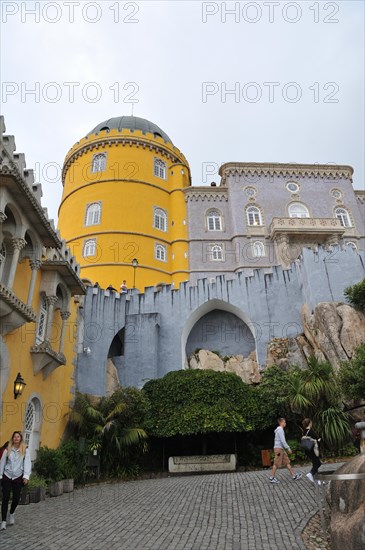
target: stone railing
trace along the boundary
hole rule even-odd
[[[271,239],[279,234],[288,233],[311,233],[328,235],[329,234],[336,234],[339,236],[345,232],[345,229],[337,218],[282,218],[274,217],[270,226]]]

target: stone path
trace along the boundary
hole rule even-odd
[[[256,472],[175,477],[92,486],[55,498],[47,498],[44,502],[18,507],[16,514],[16,525],[0,532],[0,547],[33,550],[92,550],[107,549],[130,550],[295,550],[304,549],[300,534],[309,518],[316,511],[315,488],[305,477],[297,481],[292,480],[287,471],[280,471],[278,476],[283,482],[278,485],[269,484],[267,471]],[[334,469],[335,465],[331,464],[321,469]],[[309,468],[296,469],[305,474]]]

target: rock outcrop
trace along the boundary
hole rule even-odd
[[[106,387],[105,394],[108,396],[112,395],[112,394],[120,388],[120,383],[117,370],[111,359],[108,359],[107,363],[106,378]]]
[[[359,550],[365,548],[365,480],[348,480],[346,481],[331,481],[330,493],[331,507],[331,516],[330,529],[332,546],[333,550],[342,550],[346,549]],[[365,454],[360,454],[337,470],[335,474],[365,473]]]
[[[211,370],[223,372],[231,372],[237,374],[246,384],[254,384],[260,382],[261,378],[255,352],[251,352],[249,356],[245,358],[241,355],[235,355],[222,358],[218,354],[211,351],[202,349],[195,353],[189,360],[189,368],[194,369]]]
[[[267,366],[275,365],[285,368],[296,365],[302,368],[306,368],[306,360],[312,355],[321,361],[329,361],[336,371],[342,362],[350,360],[356,347],[365,342],[365,315],[361,312],[346,304],[338,302],[324,302],[318,304],[313,312],[309,311],[308,306],[304,305],[302,309],[302,319],[304,334],[291,338],[276,338],[271,341],[268,347],[267,360]]]

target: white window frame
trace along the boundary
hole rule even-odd
[[[166,246],[159,243],[156,243],[155,246],[155,260],[161,261],[163,262],[167,262],[167,250]]]
[[[84,241],[83,246],[83,251],[82,256],[85,257],[83,258],[96,256],[96,239],[88,239]]]
[[[94,173],[98,173],[106,171],[107,157],[106,153],[98,153],[94,155],[93,154],[92,161],[91,172]]]
[[[290,218],[308,218],[310,217],[308,208],[302,203],[294,202],[296,203],[291,203],[288,207],[288,213]]]
[[[343,207],[338,207],[340,208],[336,208],[335,213],[336,218],[340,220],[341,226],[342,226],[346,228],[352,227],[351,219],[348,210]]]
[[[256,206],[250,206],[246,208],[247,224],[250,226],[261,226],[263,225],[262,220],[262,215],[260,209]]]
[[[2,276],[2,275],[6,261],[7,254],[6,249],[5,243],[3,242],[0,248],[0,281]]]
[[[253,257],[258,258],[264,257],[266,255],[265,250],[265,246],[263,242],[261,241],[254,241],[251,246],[252,246],[252,251]]]
[[[167,232],[168,220],[166,211],[159,207],[154,207],[153,216],[153,226],[154,228],[164,232]]]
[[[208,231],[222,231],[222,216],[219,210],[212,210],[207,213],[207,227]]]
[[[33,400],[31,400],[28,404],[25,411],[24,422],[24,441],[27,446],[29,446],[30,442],[30,440],[33,430],[35,422],[36,409]]]
[[[44,342],[46,331],[48,311],[48,306],[46,298],[46,295],[42,292],[40,302],[38,319],[37,326],[35,343],[38,345]]]
[[[154,167],[153,172],[156,177],[166,180],[167,168],[166,164],[162,159],[158,158],[154,158]]]
[[[286,183],[286,187],[289,192],[292,193],[298,193],[300,189],[299,184],[293,181],[290,181]],[[295,190],[290,189],[289,187],[290,185],[294,185],[295,186]]]
[[[216,261],[223,262],[224,260],[224,248],[223,244],[219,243],[212,243],[210,244],[209,245],[209,256],[210,260],[216,262]]]
[[[85,217],[85,226],[98,225],[101,223],[101,213],[102,207],[101,202],[92,202],[94,203],[89,203],[86,208]]]
[[[353,250],[357,252],[358,250],[357,244],[353,241],[346,241],[346,246],[348,246],[352,248]]]

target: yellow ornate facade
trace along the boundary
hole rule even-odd
[[[66,415],[73,400],[74,366],[77,351],[75,341],[77,318],[77,295],[84,294],[85,289],[79,277],[79,267],[42,207],[40,200],[42,194],[40,184],[35,184],[32,171],[26,169],[24,155],[15,153],[15,137],[5,135],[5,125],[1,116],[0,154],[1,159],[0,172],[1,185],[0,190],[0,409],[1,413],[0,434],[1,444],[8,440],[15,429],[23,431],[33,460],[40,445],[57,447],[62,437],[67,420]],[[22,394],[16,396],[14,384],[19,372],[25,384]]]
[[[155,124],[137,117],[117,117],[101,123],[71,148],[66,157],[63,172],[64,191],[59,211],[59,227],[63,237],[80,263],[82,278],[104,288],[110,284],[118,290],[125,279],[129,288],[135,286],[141,290],[146,286],[162,283],[178,284],[188,278],[188,244],[186,206],[183,190],[191,185],[190,169],[185,157],[172,143],[169,137]],[[132,260],[137,260],[138,264],[133,268]]]

